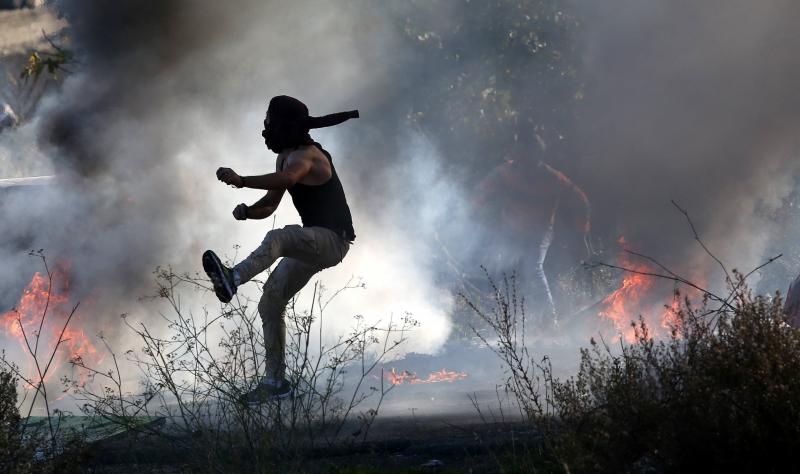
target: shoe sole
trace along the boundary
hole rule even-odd
[[[202,257],[203,268],[212,282],[216,295],[221,302],[226,303],[230,302],[233,298],[234,292],[223,275],[222,263],[213,251],[207,250]]]
[[[256,400],[240,399],[240,402],[244,404],[249,406],[260,405],[267,403],[271,401],[277,401],[285,399],[291,396],[292,392],[291,390],[285,393],[267,396],[262,399]]]

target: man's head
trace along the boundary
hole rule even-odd
[[[308,133],[310,129],[334,126],[352,118],[358,118],[360,113],[356,110],[340,112],[318,117],[310,116],[307,106],[295,98],[283,95],[273,97],[270,101],[262,135],[268,148],[277,154],[289,149],[313,143]]]
[[[312,141],[308,133],[309,129],[308,123],[309,115],[308,108],[300,101],[287,95],[273,97],[270,101],[265,120],[262,135],[268,148],[277,154],[287,149],[311,143]]]

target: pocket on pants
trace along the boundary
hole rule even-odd
[[[341,262],[347,252],[346,243],[343,239],[327,228],[319,227],[314,227],[315,234],[317,238],[320,261],[325,267],[329,267],[334,266]]]
[[[280,257],[286,257],[297,258],[308,261],[316,258],[318,254],[318,247],[314,232],[309,228],[305,228],[294,224],[288,225],[279,230],[275,238],[279,239]]]
[[[304,251],[314,255],[319,255],[319,248],[320,248],[317,236],[313,229],[314,228],[301,227],[297,226],[299,227],[298,238]]]

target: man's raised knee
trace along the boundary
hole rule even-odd
[[[266,245],[269,253],[272,257],[276,259],[282,256],[282,229],[273,229],[268,232],[262,242],[262,245]]]

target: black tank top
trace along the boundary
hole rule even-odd
[[[327,228],[349,241],[353,241],[355,237],[350,210],[345,197],[344,191],[333,164],[331,156],[318,142],[313,143],[328,159],[331,167],[332,175],[329,180],[320,185],[307,185],[299,183],[288,189],[294,204],[301,218],[304,227],[318,226]]]

